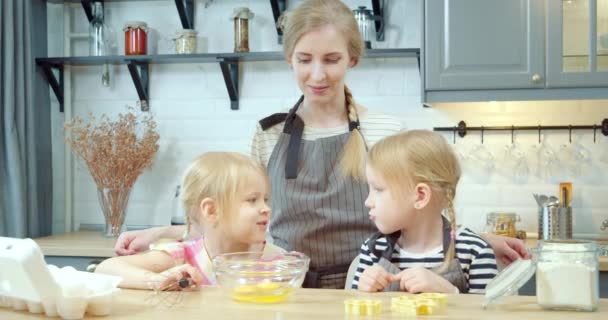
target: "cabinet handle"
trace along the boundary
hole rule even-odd
[[[542,78],[539,74],[534,74],[532,77],[532,83],[533,83],[537,84],[541,82]]]

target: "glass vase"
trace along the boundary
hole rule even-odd
[[[127,209],[131,188],[98,188],[98,196],[101,209],[105,219],[105,226],[104,235],[107,237],[116,237],[126,230],[125,218],[126,218]]]

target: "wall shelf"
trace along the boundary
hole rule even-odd
[[[188,54],[147,55],[133,56],[87,56],[65,57],[36,58],[37,65],[42,69],[47,80],[60,104],[60,111],[63,112],[63,66],[89,66],[109,64],[118,65],[127,65],[130,74],[139,97],[142,111],[147,111],[149,106],[149,86],[148,65],[153,64],[211,63],[219,63],[231,102],[231,109],[238,110],[239,106],[239,62],[244,61],[284,61],[283,52],[274,51],[272,52],[222,53]],[[395,49],[368,49],[364,58],[416,58],[419,66],[420,48],[399,48]]]
[[[194,29],[194,0],[175,0],[176,7],[179,15],[182,26],[185,29]],[[140,1],[138,0],[46,0],[47,2],[56,3],[81,3],[86,16],[87,16],[89,23],[92,19],[92,2],[127,2]]]
[[[385,10],[385,0],[371,0],[371,5],[374,18],[374,22],[376,34],[376,41],[384,41],[385,35],[384,30],[385,22],[385,18],[384,14]],[[282,45],[282,39],[283,35],[281,30],[278,24],[278,20],[285,10],[287,6],[287,0],[269,0],[272,10],[276,28],[278,37],[278,43]]]

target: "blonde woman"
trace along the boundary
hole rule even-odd
[[[370,210],[368,215],[379,231],[362,244],[358,265],[353,282],[352,288],[370,292],[388,290],[399,290],[413,293],[428,292],[459,293],[484,293],[486,284],[498,273],[493,249],[479,236],[467,228],[457,228],[454,207],[454,199],[461,172],[456,156],[443,137],[430,131],[414,130],[385,138],[372,147],[368,156],[366,174],[370,191],[365,203]]]
[[[293,71],[302,96],[287,113],[275,114],[261,120],[253,137],[252,154],[267,170],[271,180],[273,216],[269,231],[273,242],[284,249],[299,251],[311,256],[311,269],[304,284],[308,287],[343,288],[349,264],[357,254],[359,246],[376,228],[369,220],[364,203],[368,190],[364,177],[364,160],[368,147],[383,137],[402,131],[402,124],[395,118],[369,111],[356,102],[344,81],[347,71],[358,64],[364,52],[361,36],[351,10],[339,0],[306,0],[286,15],[283,21],[285,58]],[[116,247],[117,254],[129,254],[146,248],[149,243],[160,237],[179,237],[184,229],[163,227],[147,231],[128,232],[119,238]],[[501,238],[494,238],[495,249],[509,259],[515,259],[519,255],[510,245],[523,254],[526,250],[522,242],[507,242]]]
[[[204,234],[204,236],[187,241],[172,242],[152,247],[152,250],[144,254],[111,258],[104,261],[96,268],[96,272],[117,275],[124,278],[119,287],[141,289],[180,289],[175,285],[183,278],[190,278],[194,285],[216,285],[211,260],[214,256],[224,253],[248,251],[263,251],[267,254],[283,252],[283,250],[271,244],[266,245],[265,240],[267,225],[270,219],[268,179],[263,168],[251,158],[236,153],[220,152],[205,153],[195,159],[187,170],[183,183],[182,202],[187,214],[188,226],[194,234]]]

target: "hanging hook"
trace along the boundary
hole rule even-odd
[[[572,141],[572,126],[570,125],[568,125],[569,133],[569,142],[571,145]]]
[[[511,143],[514,144],[514,132],[515,128],[514,130],[514,125],[512,125],[511,132]]]
[[[485,143],[484,142],[484,128],[485,127],[481,126],[481,144]]]
[[[541,141],[541,125],[538,125],[538,142],[540,145]]]
[[[456,132],[457,128],[455,126],[453,129],[453,144],[457,143],[456,142]]]
[[[593,142],[595,145],[596,141],[596,137],[597,127],[594,123],[593,128]]]

